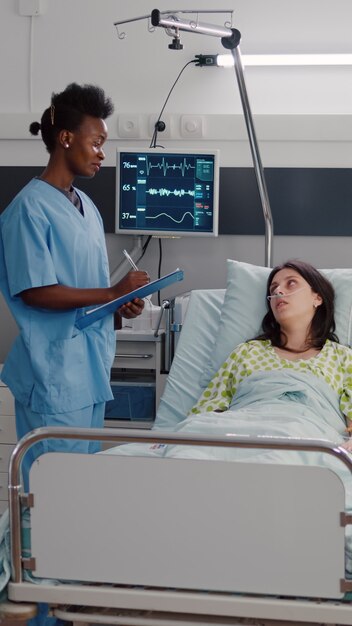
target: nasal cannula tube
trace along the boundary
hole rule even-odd
[[[268,295],[267,298],[270,302],[271,299],[280,298],[286,298],[289,296],[295,295],[297,293],[307,288],[304,286],[288,294],[285,294],[281,292],[272,295]]]

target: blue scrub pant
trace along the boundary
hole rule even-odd
[[[64,427],[102,428],[104,424],[105,403],[101,403],[78,410],[67,413],[55,414],[43,414],[34,412],[28,407],[20,403],[16,400],[15,405],[17,438],[21,438],[30,431],[36,428],[49,426]],[[44,453],[53,451],[58,452],[65,452],[70,451],[84,453],[93,453],[98,452],[101,448],[100,442],[96,441],[88,441],[51,439],[38,443],[31,447],[25,455],[22,464],[22,473],[25,492],[29,490],[28,476],[30,467],[35,459],[39,456]],[[65,626],[66,622],[53,618],[48,617],[48,606],[42,603],[38,605],[38,616],[26,622],[28,626]]]
[[[101,403],[89,406],[82,409],[66,413],[52,414],[48,414],[33,412],[29,407],[22,404],[15,400],[16,427],[18,440],[32,430],[37,428],[50,426],[56,427],[99,428],[103,428],[104,424],[105,403]],[[101,448],[100,442],[96,441],[90,441],[50,439],[38,443],[31,447],[25,455],[22,464],[22,469],[24,488],[27,492],[29,487],[28,480],[29,469],[35,459],[42,454],[53,451],[58,452],[65,452],[69,451],[83,453],[93,453],[98,452]]]

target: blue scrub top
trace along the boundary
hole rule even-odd
[[[71,309],[66,311],[50,310],[27,306],[19,294],[26,289],[56,284],[79,288],[100,288],[109,286],[109,268],[101,216],[92,201],[83,192],[76,190],[82,201],[83,216],[64,194],[44,181],[34,179],[22,189],[0,217],[0,288],[19,328],[19,332],[2,370],[1,378],[18,401],[37,412],[53,414],[67,412],[112,399],[109,377],[115,350],[115,337],[112,314],[80,331],[75,326],[76,319],[86,309]]]

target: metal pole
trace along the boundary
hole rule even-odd
[[[218,37],[231,37],[232,33],[232,29],[225,27],[215,26],[211,24],[203,23],[193,20],[181,20],[176,13],[174,16],[170,15],[166,17],[162,17],[163,13],[156,9],[154,9],[151,14],[151,22],[154,27],[160,26],[161,27],[174,29],[208,35]]]
[[[249,140],[257,183],[261,201],[265,225],[265,267],[272,267],[273,221],[264,173],[258,145],[253,121],[245,84],[243,70],[241,55],[239,47],[232,50],[232,54],[234,58],[234,66],[241,98],[242,104]]]
[[[247,92],[239,44],[241,36],[238,30],[233,29],[233,34],[231,38],[222,38],[222,43],[225,48],[230,49],[234,60],[234,66],[239,90],[243,109],[255,173],[263,211],[265,226],[265,266],[272,267],[273,220],[270,205],[263,168],[253,120]]]

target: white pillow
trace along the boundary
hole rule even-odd
[[[271,268],[257,266],[232,260],[227,260],[227,287],[218,330],[210,361],[204,371],[202,378],[202,384],[206,386],[233,348],[240,343],[255,337],[260,331],[262,320],[267,310],[266,305],[266,284]],[[335,291],[335,310],[336,332],[340,342],[347,345],[351,345],[352,289],[352,269],[348,268],[341,269],[328,269],[320,270],[331,282]]]

